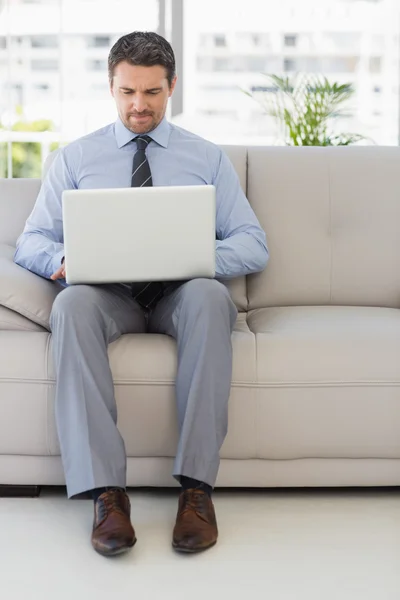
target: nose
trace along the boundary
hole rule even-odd
[[[144,95],[139,93],[136,93],[133,102],[133,107],[136,112],[141,113],[145,112],[147,108],[147,104],[146,99]]]

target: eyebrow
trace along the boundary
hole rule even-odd
[[[149,92],[160,91],[163,89],[160,87],[156,87],[154,88],[147,89],[144,91]],[[121,86],[123,87],[119,87],[120,90],[125,91],[135,92],[135,90],[131,88]]]

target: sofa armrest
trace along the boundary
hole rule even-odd
[[[4,244],[0,244],[0,304],[20,314],[50,331],[49,320],[53,303],[57,295],[64,288],[57,282],[53,282],[43,278],[31,272],[16,264],[13,259],[15,251],[14,247]]]

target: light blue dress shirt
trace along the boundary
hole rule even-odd
[[[227,156],[218,146],[172,124],[164,118],[156,128],[148,134],[152,139],[146,150],[154,186],[214,184],[216,188],[217,209],[216,218],[216,278],[223,280],[263,270],[267,264],[268,252],[265,235],[241,188],[237,174]],[[14,262],[47,279],[59,268],[64,255],[62,209],[62,191],[69,189],[90,189],[130,187],[133,156],[136,151],[135,135],[118,121],[73,142],[59,151],[44,180],[33,210],[17,243]],[[60,280],[61,284],[66,285],[65,280]]]

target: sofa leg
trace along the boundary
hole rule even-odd
[[[41,490],[41,486],[33,485],[6,485],[0,484],[0,497],[39,497]]]

